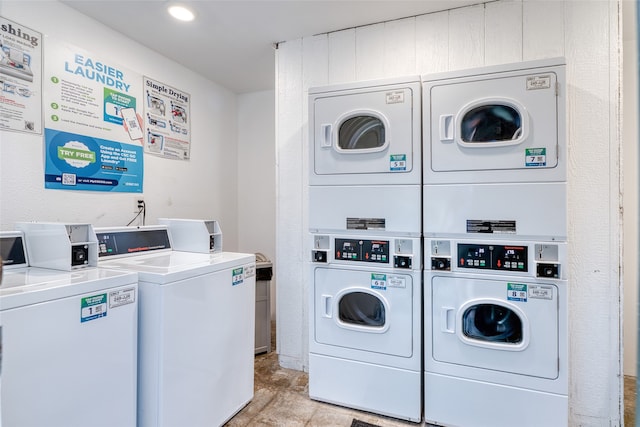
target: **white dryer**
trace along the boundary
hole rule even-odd
[[[423,76],[423,114],[424,230],[425,236],[466,234],[480,232],[519,238],[566,238],[566,180],[567,158],[566,117],[566,84],[564,58],[555,58]],[[562,206],[560,218],[549,218],[549,206]]]
[[[226,252],[216,254],[172,251],[168,226],[149,226],[145,227],[96,228],[100,258],[99,267],[138,273],[140,299],[139,334],[138,421],[139,427],[208,426],[222,425],[249,402],[253,398],[254,356],[255,255]]]
[[[421,103],[420,77],[412,77],[378,80],[328,86],[309,89],[310,171],[310,185],[366,185],[419,184],[421,180],[421,150],[420,117]]]
[[[4,261],[4,273],[0,287],[0,409],[1,424],[5,426],[35,427],[104,426],[136,426],[137,354],[137,277],[134,273],[93,268],[85,268],[73,271],[59,271],[28,266],[22,232],[1,232],[0,237],[0,253]]]
[[[375,233],[387,231],[399,233],[415,233],[420,231],[421,169],[421,93],[419,76],[369,81],[309,89],[309,225],[312,230],[327,232],[359,230],[371,230]],[[397,215],[400,210],[406,215]]]
[[[425,271],[424,316],[424,412],[426,421],[440,425],[473,427],[489,426],[501,427],[520,426],[562,426],[568,423],[568,291],[566,276],[566,243],[546,242],[455,240],[427,240],[425,244],[430,267]]]
[[[375,236],[314,235],[313,263],[311,267],[309,383],[309,398],[417,422],[421,420],[421,284],[420,238],[394,238]]]
[[[482,183],[562,181],[566,180],[565,91],[565,67],[563,58],[555,58],[423,76],[424,168],[426,184],[443,183]]]

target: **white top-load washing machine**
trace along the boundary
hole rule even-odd
[[[225,252],[214,254],[173,251],[167,225],[160,226],[103,228],[96,229],[101,267],[138,273],[140,299],[139,340],[138,427],[210,426],[221,425],[253,399],[254,353],[255,255]]]
[[[71,269],[71,263],[58,270],[28,267],[28,258],[46,260],[46,253],[50,251],[50,258],[71,260],[73,252],[79,257],[75,264],[84,265],[83,256],[74,251],[69,237],[83,235],[81,247],[88,245],[92,231],[90,225],[36,224],[17,224],[18,228],[24,229],[29,241],[29,257],[25,250],[23,231],[0,233],[0,253],[3,259],[4,272],[0,288],[0,416],[2,425],[26,427],[136,426],[137,344],[137,276],[132,273],[87,267]]]

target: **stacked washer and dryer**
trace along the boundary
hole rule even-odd
[[[427,76],[423,78],[424,210],[425,267],[424,288],[424,414],[426,422],[457,426],[559,426],[568,424],[568,379],[567,184],[566,180],[567,148],[565,132],[565,70],[563,58]]]
[[[309,390],[310,398],[413,421],[421,420],[421,193],[420,80],[415,77],[310,89],[310,110],[309,223],[313,248],[311,252]]]
[[[566,425],[568,408],[567,163],[564,59],[551,59],[426,76],[325,87],[310,90],[309,226],[312,240],[310,295],[309,394],[311,398],[404,419],[454,426]],[[424,254],[424,288],[421,259]]]

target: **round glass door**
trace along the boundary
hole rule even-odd
[[[462,331],[465,336],[471,339],[485,342],[513,344],[520,344],[523,340],[523,323],[517,313],[506,307],[495,304],[482,303],[470,306],[464,312],[462,318]]]
[[[382,301],[374,295],[364,292],[351,292],[346,294],[341,297],[338,304],[339,318],[341,322],[351,325],[381,328],[385,325],[386,317],[385,307]]]
[[[522,119],[521,115],[516,108],[508,105],[498,104],[490,104],[473,107],[462,116],[460,124],[461,140],[466,143],[492,143],[504,141],[513,141],[518,139],[522,133]]]
[[[361,115],[346,119],[340,126],[338,134],[338,148],[344,150],[369,150],[382,149],[385,145],[386,141],[385,136],[385,126],[381,119],[373,116]]]

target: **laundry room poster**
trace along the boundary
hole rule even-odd
[[[43,34],[0,16],[0,129],[35,134],[42,134],[42,35]]]
[[[144,148],[147,153],[170,159],[183,160],[189,160],[191,144],[190,109],[190,95],[163,83],[144,77],[144,111],[145,131]]]
[[[55,189],[143,193],[143,143],[141,110],[142,75],[134,72],[110,59],[57,40],[47,37],[44,70],[43,94],[45,158],[45,188]],[[122,117],[128,117],[126,124]]]

